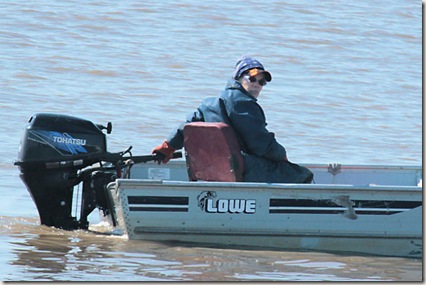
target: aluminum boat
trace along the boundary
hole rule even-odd
[[[105,127],[80,118],[59,114],[39,113],[32,116],[28,121],[15,165],[19,167],[20,175],[37,207],[42,225],[51,226],[68,230],[89,228],[88,216],[97,208],[115,229],[119,229],[131,240],[149,240],[163,242],[182,242],[196,245],[278,250],[307,250],[354,253],[422,258],[422,166],[311,164],[300,164],[314,172],[314,181],[310,184],[269,183],[255,183],[241,182],[236,174],[239,169],[238,158],[226,153],[221,168],[213,165],[220,155],[204,152],[205,157],[199,158],[193,156],[187,148],[168,163],[159,165],[155,161],[163,159],[158,155],[132,156],[131,147],[120,153],[107,152],[105,131],[109,135],[112,127],[111,122]],[[210,177],[225,171],[227,175],[225,181],[215,181]],[[223,146],[216,147],[219,136],[211,140],[213,149],[222,152]],[[193,175],[206,170],[207,179]]]

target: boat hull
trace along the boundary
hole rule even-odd
[[[312,250],[336,252],[349,252],[391,256],[422,257],[422,194],[420,186],[359,186],[339,184],[281,184],[247,183],[196,182],[138,179],[119,179],[109,186],[113,193],[119,223],[125,230],[130,240],[175,241],[227,246],[288,250]]]

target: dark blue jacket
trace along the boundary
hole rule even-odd
[[[218,97],[211,97],[204,99],[200,106],[193,112],[187,116],[186,121],[181,124],[178,129],[172,132],[166,141],[175,149],[182,149],[184,140],[183,133],[183,129],[186,124],[190,122],[202,121],[207,122],[223,122],[231,126],[234,130],[240,143],[244,160],[243,182],[291,183],[310,183],[313,178],[313,174],[308,168],[283,160],[286,156],[286,149],[276,141],[274,134],[266,129],[267,124],[263,110],[257,102],[257,99],[252,96],[244,89],[240,83],[234,80],[230,80],[225,89]]]
[[[172,147],[179,149],[183,147],[183,128],[186,123],[198,121],[211,122],[224,122],[231,126],[234,130],[239,140],[242,150],[246,153],[274,161],[282,161],[286,156],[286,151],[284,147],[276,141],[274,133],[270,132],[266,129],[267,125],[265,115],[261,107],[257,102],[257,99],[250,95],[242,86],[238,81],[230,80],[227,85],[224,91],[222,91],[219,97],[211,97],[204,99],[200,106],[192,113],[187,116],[187,120],[174,132],[169,136],[167,140]]]

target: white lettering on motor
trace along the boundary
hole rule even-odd
[[[54,142],[59,143],[67,144],[82,145],[86,145],[86,139],[80,139],[68,138],[56,136],[53,136],[53,138]]]
[[[213,199],[207,199],[206,208],[206,212],[211,213],[245,213],[250,214],[255,213],[256,207],[256,200],[232,199],[220,199],[215,202]]]

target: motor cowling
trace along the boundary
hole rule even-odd
[[[35,203],[39,213],[41,224],[66,229],[88,228],[87,220],[82,222],[72,216],[73,189],[81,180],[78,175],[78,171],[101,160],[107,152],[106,137],[102,130],[102,126],[94,124],[87,120],[67,115],[44,113],[38,113],[30,117],[23,136],[15,165],[19,166],[21,178],[31,195]],[[109,124],[109,133],[111,128]]]
[[[91,122],[83,119],[66,115],[42,113],[34,115],[30,118],[23,137],[17,160],[20,166],[27,166],[44,164],[47,167],[53,168],[61,166],[63,167],[74,166],[81,168],[83,163],[91,158],[98,157],[106,152],[106,137],[99,127]]]

